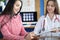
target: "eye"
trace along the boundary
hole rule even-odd
[[[54,7],[54,5],[51,5],[51,7]]]
[[[17,7],[21,5],[16,5]]]
[[[47,5],[49,8],[49,6],[54,7],[56,6],[52,5]]]

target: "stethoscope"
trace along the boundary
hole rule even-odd
[[[44,18],[43,25],[42,31],[46,30],[45,29],[44,25],[45,27],[45,20]],[[56,14],[56,17],[54,21],[55,24],[55,20],[56,21],[60,22],[60,20],[57,16]]]
[[[45,20],[44,18],[42,29],[42,31],[45,31]],[[54,20],[54,23],[56,21],[60,22],[60,20],[57,16],[57,14]],[[51,38],[52,38],[52,32],[51,34]],[[44,37],[43,40],[45,39]],[[47,33],[48,33],[48,32],[47,31]],[[47,36],[47,35],[46,34],[46,36]],[[48,39],[47,38],[47,40],[48,40]],[[53,39],[51,39],[51,40],[52,40]]]
[[[56,17],[54,21],[55,23],[56,19],[59,23],[60,21],[60,20],[57,16],[56,14]]]

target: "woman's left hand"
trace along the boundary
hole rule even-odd
[[[60,29],[58,28],[53,28],[52,27],[51,32],[60,32]]]
[[[25,37],[25,40],[31,40],[31,36],[29,32]]]

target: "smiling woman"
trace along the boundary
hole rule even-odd
[[[21,2],[20,1],[16,1],[13,7],[13,11],[16,15],[18,12],[19,10],[20,12]]]
[[[22,24],[22,22],[20,14],[19,14],[21,10],[22,6],[22,1],[20,0],[9,0],[4,10],[0,15],[0,29],[3,35],[3,39],[8,40],[24,40],[24,39],[28,33],[26,32]]]
[[[57,0],[46,0],[47,2],[46,2],[46,8],[45,11],[46,11],[45,15],[42,16],[39,19],[35,27],[34,32],[33,33],[34,35],[32,35],[33,38],[35,38],[35,37],[40,37],[39,40],[51,40],[52,39],[52,40],[60,40],[60,39],[59,39],[55,37],[56,36],[59,37],[60,34],[60,32],[53,33],[51,34],[51,31],[57,31],[57,29],[56,28],[59,28],[60,27],[60,15],[59,15],[59,11],[58,11],[59,10],[58,3],[57,3]],[[48,36],[50,36],[49,39]],[[43,38],[41,38],[42,36]],[[58,31],[60,31],[58,30]],[[56,29],[56,30],[55,29]],[[52,37],[51,36],[52,36]]]
[[[46,4],[48,0],[44,0],[44,13],[46,13]],[[60,13],[60,0],[57,0],[58,5],[59,9],[59,15]]]

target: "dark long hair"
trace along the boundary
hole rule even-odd
[[[14,16],[13,9],[14,4],[17,0],[9,0],[4,10],[0,15],[0,16],[3,15],[10,15],[11,19],[13,14]],[[20,1],[21,2],[21,6],[19,11],[18,14],[21,10],[22,6],[22,1],[20,0],[17,1]]]
[[[48,0],[46,6],[46,10],[45,17],[47,15],[48,11],[47,10],[47,6],[49,1],[53,1],[55,6],[54,14],[59,14],[59,9],[58,5],[57,0]]]

